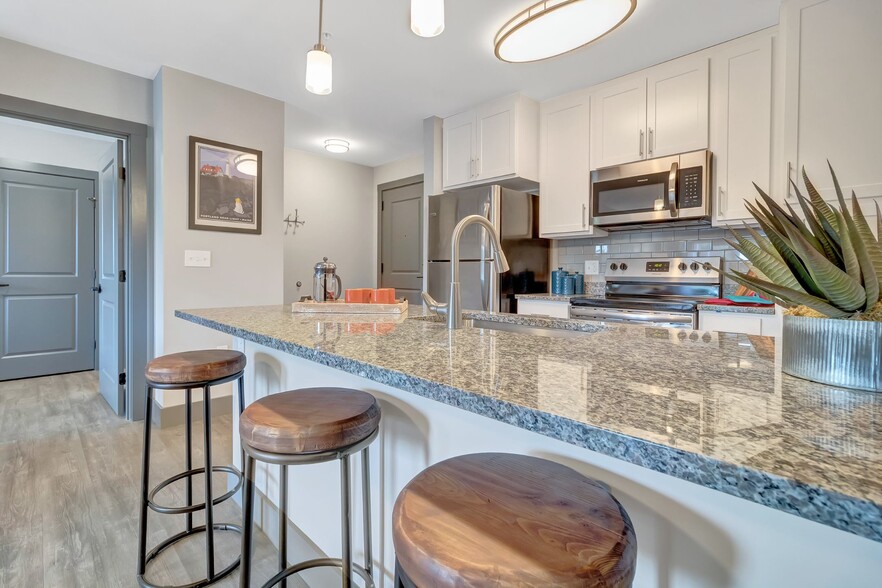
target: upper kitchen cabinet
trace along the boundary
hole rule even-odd
[[[708,148],[708,62],[706,57],[684,57],[598,87],[592,95],[591,140],[591,169]]]
[[[538,186],[538,103],[523,96],[516,94],[499,99],[462,113],[443,119],[443,189],[448,190],[493,183],[499,183],[515,189],[529,189]]]
[[[882,196],[882,172],[878,147],[882,133],[882,69],[879,64],[882,48],[882,3],[878,0],[790,0],[782,6],[781,33],[786,55],[784,163],[787,176],[799,182],[802,166],[825,198],[836,199],[827,163],[829,158],[843,187],[849,191],[853,188],[860,198]],[[782,193],[789,194],[792,190],[781,182]]]
[[[599,231],[590,224],[590,92],[580,91],[543,102],[540,106],[540,141],[539,145],[540,163],[539,177],[541,186],[539,227],[541,238],[595,236]]]
[[[717,226],[752,218],[744,203],[751,202],[758,196],[753,183],[769,193],[771,180],[772,151],[773,71],[773,44],[776,38],[772,32],[762,32],[722,46],[711,57],[711,110],[710,148],[714,156],[713,222]]]

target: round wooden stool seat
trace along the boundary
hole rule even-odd
[[[515,454],[487,453],[460,456],[433,465],[416,476],[398,496],[393,513],[393,541],[398,565],[411,583],[419,587],[442,586],[569,586],[615,588],[631,586],[635,572],[636,540],[631,521],[622,506],[601,484],[565,466],[547,460]]]
[[[149,382],[165,385],[174,384],[179,384],[183,386],[187,384],[217,380],[232,376],[244,370],[246,363],[246,357],[243,353],[232,350],[197,350],[177,353],[161,356],[149,361],[145,369],[145,376]]]
[[[375,398],[366,392],[343,388],[320,387],[294,390],[266,396],[249,405],[241,415],[239,429],[242,442],[255,449],[266,452],[293,455],[330,451],[347,447],[367,438],[378,427],[380,420],[380,409]]]

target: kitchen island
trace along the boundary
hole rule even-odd
[[[422,468],[453,455],[484,451],[526,453],[559,461],[607,483],[631,514],[639,541],[637,586],[878,586],[882,568],[882,396],[817,385],[781,374],[774,339],[741,335],[602,324],[509,315],[475,317],[561,329],[570,336],[547,336],[472,328],[451,332],[416,308],[400,319],[373,315],[300,316],[281,306],[177,311],[178,317],[230,334],[248,357],[246,401],[291,388],[321,385],[356,387],[377,395],[384,411],[380,438],[374,445],[375,560],[390,585],[393,560],[389,520],[396,493]],[[291,472],[291,522],[314,542],[303,547],[337,554],[337,479],[336,464],[318,464]],[[276,501],[277,471],[265,467],[258,472],[258,490],[269,499],[264,509]],[[265,517],[265,528],[273,530],[275,515]]]

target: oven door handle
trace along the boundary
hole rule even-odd
[[[694,322],[694,315],[685,313],[649,312],[626,310],[570,306],[570,318],[577,319],[607,321],[651,324],[656,323],[677,324],[683,326],[692,326]]]
[[[672,218],[677,216],[676,194],[677,186],[678,164],[675,160],[671,167],[668,183],[668,209]]]

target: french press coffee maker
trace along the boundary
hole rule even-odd
[[[319,302],[327,302],[337,300],[341,297],[343,291],[341,278],[336,275],[336,264],[329,262],[327,257],[324,257],[322,262],[317,263],[314,268],[313,299]]]

